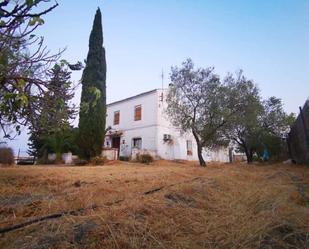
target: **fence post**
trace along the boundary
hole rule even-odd
[[[18,163],[20,155],[20,149],[19,147],[17,158],[16,163]]]

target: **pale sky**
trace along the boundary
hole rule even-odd
[[[67,47],[63,57],[71,62],[82,61],[86,58],[88,50],[88,41],[96,8],[100,7],[103,19],[103,32],[107,63],[107,101],[110,102],[134,95],[142,92],[161,87],[161,80],[160,75],[163,68],[165,76],[164,85],[168,86],[170,67],[174,65],[180,65],[186,58],[190,57],[198,67],[214,66],[217,73],[223,77],[228,72],[234,72],[239,69],[243,69],[246,76],[257,83],[263,97],[276,96],[283,100],[286,111],[298,113],[298,107],[303,105],[309,94],[308,74],[309,70],[309,1],[305,0],[232,0],[193,0],[137,0],[107,0],[103,1],[95,0],[57,0],[60,6],[44,18],[45,23],[36,33],[45,37],[46,44],[52,52]],[[17,153],[19,148],[23,151],[27,150],[27,140],[25,134],[15,141],[9,143]],[[72,77],[73,81],[78,82],[82,72],[73,72]],[[81,91],[77,91],[74,101],[78,104]]]

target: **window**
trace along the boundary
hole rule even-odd
[[[141,120],[142,109],[141,105],[137,105],[139,106],[135,106],[134,115],[134,120],[136,121]]]
[[[187,154],[188,156],[192,156],[192,141],[191,140],[187,140],[186,142],[187,146]]]
[[[120,120],[120,111],[115,111],[114,114],[114,123],[113,121],[114,125],[118,125]]]
[[[133,138],[133,148],[141,149],[142,147],[142,139],[140,138]]]

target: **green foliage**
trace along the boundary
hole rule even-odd
[[[33,119],[39,105],[38,101],[42,96],[46,89],[45,73],[52,63],[58,59],[61,53],[53,54],[48,53],[46,48],[43,43],[44,37],[36,37],[34,33],[36,28],[44,24],[43,16],[51,11],[59,5],[57,3],[45,9],[49,0],[23,0],[21,1],[1,1],[0,8],[0,80],[0,126],[5,138],[10,138],[10,128],[16,126],[16,124],[27,125]],[[20,130],[15,130],[19,134]]]
[[[84,166],[88,164],[88,161],[84,159],[76,159],[75,161],[74,159],[74,164],[77,166]]]
[[[277,157],[283,154],[285,150],[284,141],[283,139],[289,130],[289,127],[295,119],[293,114],[288,115],[284,112],[281,100],[274,97],[262,101],[258,88],[253,81],[246,78],[240,70],[236,75],[228,74],[222,82],[218,75],[214,74],[214,68],[204,68],[195,69],[192,61],[189,59],[182,64],[182,67],[172,67],[171,78],[171,84],[167,98],[167,114],[174,125],[178,127],[184,132],[192,132],[195,138],[197,145],[197,152],[201,166],[205,165],[202,153],[202,148],[211,148],[224,145],[234,145],[238,151],[242,151],[246,154],[248,162],[252,162],[254,153],[258,153],[261,156],[266,148],[272,157]]]
[[[272,97],[263,101],[259,93],[259,89],[252,81],[247,79],[240,71],[235,77],[230,74],[224,79],[227,86],[227,104],[231,109],[234,106],[238,106],[238,110],[228,121],[223,130],[224,135],[236,145],[238,149],[246,154],[248,163],[253,162],[253,156],[255,152],[262,156],[265,149],[267,149],[271,157],[277,157],[283,154],[285,150],[285,143],[283,139],[289,131],[289,126],[293,119],[293,114],[288,115],[284,112],[281,100],[275,97]]]
[[[282,138],[278,136],[274,135],[270,133],[264,133],[261,137],[260,142],[261,140],[261,142],[257,144],[256,149],[257,154],[261,157],[263,156],[264,149],[266,148],[268,151],[270,156],[273,160],[277,160],[281,158],[286,160],[287,152],[286,141]]]
[[[41,18],[37,16],[33,17],[33,18],[29,20],[29,26],[42,25],[44,24],[44,20]]]
[[[106,111],[106,69],[105,50],[103,46],[103,37],[101,19],[101,13],[99,8],[96,13],[89,41],[89,50],[84,71],[82,77],[82,89],[80,109],[78,145],[80,152],[80,157],[84,158],[88,160],[92,157],[95,157],[101,154],[105,133]]]
[[[11,148],[1,147],[0,150],[0,164],[10,165],[14,164],[14,154],[12,149]]]
[[[67,147],[70,147],[70,150],[77,150],[74,146],[76,138],[76,129],[72,129],[69,124],[69,120],[75,117],[75,105],[70,106],[69,102],[73,97],[74,95],[71,90],[70,72],[63,66],[57,64],[47,73],[50,78],[47,85],[47,90],[44,95],[44,97],[39,99],[39,106],[34,118],[32,120],[30,128],[29,126],[30,134],[29,142],[30,154],[40,158],[42,156],[52,152],[62,153],[68,151]]]
[[[130,157],[126,156],[119,156],[119,160],[122,161],[130,161]]]
[[[137,161],[141,163],[148,164],[152,162],[153,162],[153,157],[149,154],[137,154],[137,158],[136,156]]]
[[[30,7],[34,4],[34,0],[26,0],[26,3],[28,7]]]
[[[229,73],[224,80],[227,87],[226,96],[227,94],[227,107],[232,108],[237,107],[237,111],[230,117],[224,129],[224,135],[235,144],[239,147],[239,150],[246,153],[248,162],[252,161],[254,153],[259,142],[259,135],[262,131],[259,118],[263,112],[263,107],[257,86],[252,81],[247,79],[240,71],[235,77]]]
[[[54,132],[50,134],[49,134],[42,138],[43,145],[41,149],[41,150],[46,151],[49,153],[55,153],[56,155],[56,161],[60,161],[61,159],[61,154],[69,152],[76,151],[76,140],[74,132],[74,129],[70,128],[67,129],[61,130],[59,130]]]
[[[224,145],[228,142],[224,138],[218,131],[226,122],[224,117],[230,115],[233,110],[226,108],[225,91],[224,85],[220,82],[219,76],[214,73],[214,68],[201,68],[195,69],[192,60],[190,59],[183,62],[181,67],[172,67],[171,78],[171,84],[168,95],[166,99],[168,105],[167,110],[167,114],[169,118],[175,126],[180,128],[184,132],[192,132],[195,138],[197,145],[197,152],[201,167],[206,165],[202,155],[202,149],[205,147],[214,147],[220,145]]]
[[[104,165],[106,163],[107,159],[106,157],[98,156],[91,158],[91,164],[96,165]]]

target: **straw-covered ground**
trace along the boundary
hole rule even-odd
[[[43,166],[0,168],[0,248],[33,248],[37,249],[50,248],[261,248],[309,248],[309,167],[280,165],[256,166],[221,164],[212,164],[205,168],[201,168],[196,165],[182,162],[169,162],[159,161],[149,165],[116,162],[110,165],[90,167],[61,167]]]

